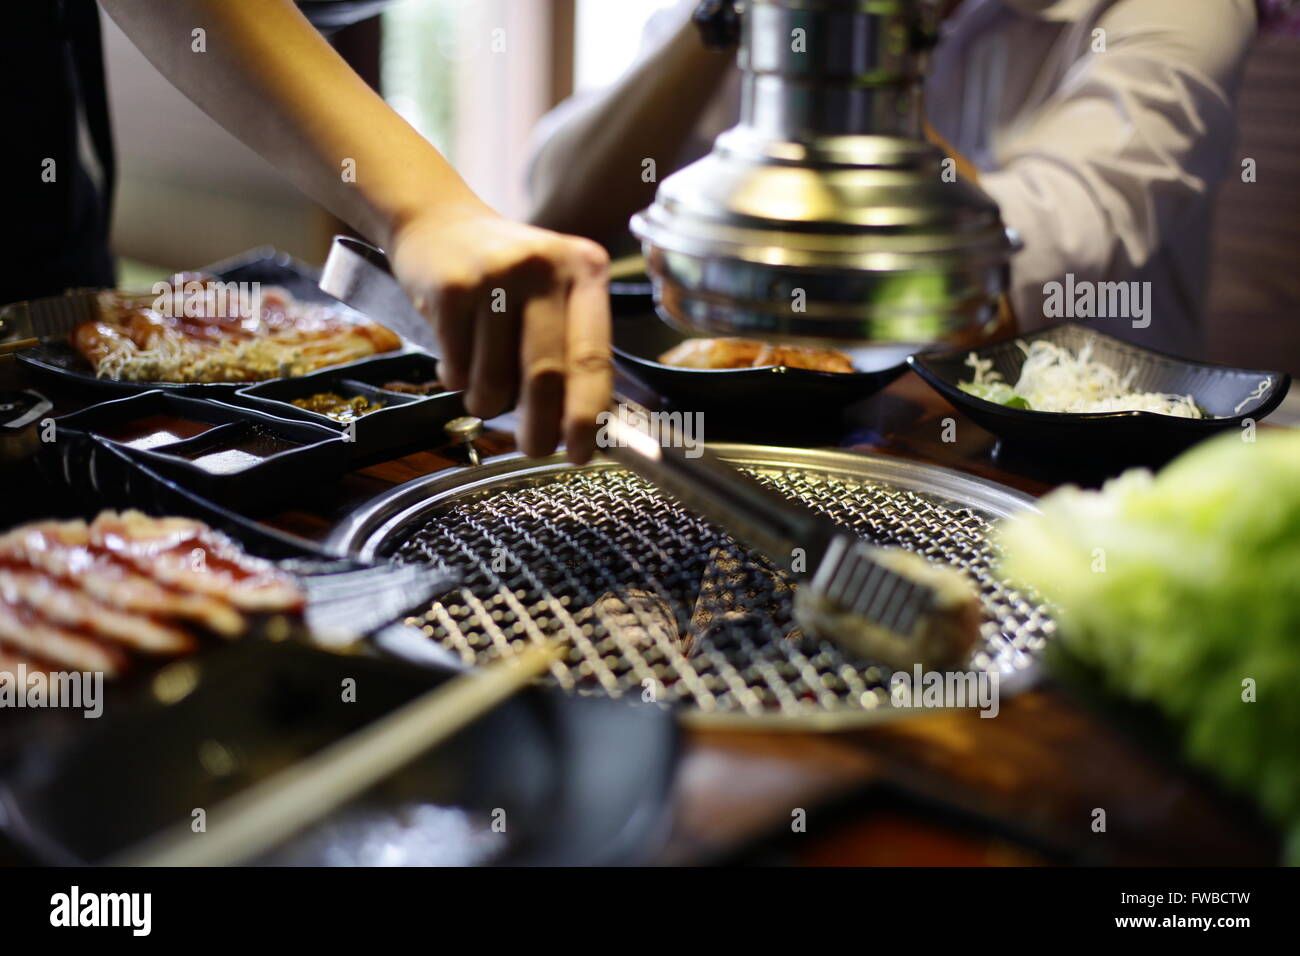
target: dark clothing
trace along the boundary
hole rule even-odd
[[[113,286],[114,272],[107,242],[115,169],[107,104],[98,11],[94,0],[12,0],[6,5],[4,29],[0,30],[0,87],[3,97],[4,146],[0,146],[0,187],[3,191],[6,230],[10,236],[0,257],[0,303],[57,294],[69,288]],[[78,117],[83,116],[104,177],[101,189],[81,163],[78,146]]]

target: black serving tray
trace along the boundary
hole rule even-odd
[[[465,415],[462,392],[443,391],[427,397],[382,389],[383,384],[396,380],[417,382],[434,381],[437,374],[437,360],[425,352],[411,352],[399,355],[375,357],[293,378],[260,383],[239,389],[230,402],[280,417],[309,422],[341,433],[353,459],[385,459],[445,442],[441,427],[450,420]],[[294,400],[326,392],[351,397],[361,395],[384,406],[367,414],[347,425],[325,415],[292,405]]]
[[[185,383],[118,381],[96,376],[91,365],[66,341],[52,339],[15,354],[16,360],[51,386],[76,393],[106,396],[125,396],[153,390],[225,398],[250,383]],[[317,286],[318,270],[270,246],[262,246],[194,271],[213,276],[225,282],[257,282],[284,288],[300,301],[326,304],[343,311],[356,313],[350,307],[324,292]],[[415,348],[404,340],[402,350]]]
[[[15,359],[50,388],[80,395],[104,397],[125,397],[146,391],[163,390],[179,394],[229,396],[240,383],[183,383],[120,381],[96,376],[90,364],[66,341],[50,340],[15,354]]]
[[[103,509],[136,509],[155,516],[182,516],[195,518],[236,540],[249,554],[279,562],[283,569],[295,573],[307,592],[306,625],[318,631],[345,630],[355,634],[369,634],[376,650],[410,660],[447,665],[446,655],[412,652],[414,642],[436,647],[400,625],[389,626],[414,607],[455,586],[456,577],[440,567],[429,573],[410,575],[411,566],[365,562],[341,557],[318,543],[259,524],[248,517],[217,504],[153,469],[143,458],[122,445],[91,433],[65,429],[55,442],[45,445],[37,463],[56,491],[57,511],[45,510],[51,516],[91,518]]]
[[[313,541],[269,528],[200,496],[133,457],[127,447],[94,434],[65,428],[54,443],[43,444],[36,464],[51,485],[60,489],[61,517],[92,517],[102,509],[136,509],[152,515],[177,515],[195,518],[237,540],[249,553],[272,560],[335,561],[334,555]]]
[[[250,514],[265,510],[293,492],[343,474],[350,467],[346,445],[337,431],[299,420],[288,420],[253,409],[156,390],[125,398],[106,402],[56,420],[56,440],[43,446],[44,456],[53,458],[64,482],[72,488],[86,480],[77,444],[68,440],[79,435],[91,435],[120,448],[127,457],[144,462],[152,468],[212,502]],[[193,437],[155,448],[135,448],[109,437],[115,427],[156,415],[206,422],[214,427]],[[225,473],[215,473],[189,460],[206,449],[259,438],[285,442],[294,447],[265,457],[255,464]]]
[[[982,348],[915,354],[907,363],[942,396],[1019,453],[1107,462],[1116,466],[1160,464],[1204,438],[1229,430],[1240,430],[1246,420],[1260,421],[1280,404],[1289,389],[1290,376],[1283,372],[1228,367],[1192,361],[1134,345],[1079,324],[1065,323]],[[965,363],[971,352],[994,363],[992,367],[1011,385],[1018,380],[1025,356],[1017,342],[1032,343],[1041,339],[1074,351],[1091,343],[1095,359],[1118,370],[1139,369],[1132,386],[1137,390],[1189,395],[1212,418],[1188,419],[1142,411],[1095,413],[1057,413],[1011,408],[981,399],[959,389],[959,382],[971,380],[974,371]]]
[[[60,433],[66,430],[99,435],[131,451],[136,451],[127,440],[110,437],[112,433],[134,421],[157,416],[195,421],[214,427],[248,420],[249,416],[245,410],[224,403],[162,390],[153,390],[100,403],[56,419],[55,428],[56,441],[50,444],[57,445]],[[74,480],[76,476],[68,475],[68,481]]]

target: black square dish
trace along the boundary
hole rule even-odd
[[[81,443],[76,440],[90,434],[112,443],[132,458],[146,463],[159,473],[212,502],[245,512],[258,511],[282,500],[289,493],[341,474],[350,466],[346,447],[337,431],[303,421],[283,419],[260,411],[156,390],[102,404],[56,420],[56,439],[45,452],[59,458],[66,472],[75,456],[70,453]],[[178,421],[186,424],[161,441],[152,441],[154,424],[164,432]],[[74,485],[82,476],[67,474],[65,478]],[[146,441],[133,444],[141,436]]]
[[[446,422],[465,415],[463,393],[444,390],[436,386],[437,360],[426,353],[413,352],[400,355],[374,358],[298,377],[257,384],[240,389],[232,401],[280,417],[306,421],[341,433],[352,459],[386,458],[419,448],[441,445],[447,440],[441,428]],[[325,394],[335,395],[347,400],[359,399],[374,409],[349,420],[344,414],[336,417],[292,404],[296,401]],[[404,386],[437,388],[425,396],[404,390]]]
[[[245,511],[259,510],[297,490],[314,488],[324,479],[340,475],[348,466],[346,447],[338,433],[304,422],[248,420],[216,427],[196,437],[155,450],[146,449],[133,452],[162,474],[168,475],[210,500]]]
[[[1101,458],[1118,463],[1151,464],[1167,459],[1207,437],[1260,420],[1275,409],[1288,392],[1290,376],[1282,372],[1227,367],[1192,361],[1136,346],[1075,323],[1065,323],[982,348],[914,354],[907,363],[940,394],[984,428],[1018,449]],[[981,399],[962,390],[958,384],[972,380],[974,371],[966,362],[972,352],[1012,385],[1018,381],[1025,356],[1019,343],[1031,344],[1039,339],[1075,352],[1090,344],[1094,359],[1122,373],[1137,368],[1131,387],[1137,391],[1189,395],[1208,417],[1197,420],[1143,411],[1087,413],[1048,412],[1009,407]]]

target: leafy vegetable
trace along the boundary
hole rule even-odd
[[[1000,532],[1006,574],[1035,588],[1060,608],[1061,641],[1076,657],[1100,671],[1113,691],[1157,706],[1181,732],[1186,758],[1218,775],[1230,787],[1253,797],[1268,815],[1288,830],[1287,861],[1300,865],[1300,431],[1261,432],[1254,443],[1227,434],[1191,450],[1154,477],[1145,470],[1128,471],[1096,493],[1066,487],[1043,499],[1043,513],[1009,521]]]
[[[958,386],[961,390],[984,400],[1008,407],[1026,409],[1030,407],[1027,401],[1015,393],[1011,386],[1003,382],[990,382],[984,383],[962,382]]]

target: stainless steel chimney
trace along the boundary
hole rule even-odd
[[[742,111],[740,124],[719,136],[711,154],[662,181],[654,205],[632,217],[631,230],[642,241],[662,318],[686,332],[708,335],[736,335],[824,344],[921,345],[975,333],[994,322],[1013,246],[995,204],[978,188],[950,174],[941,152],[923,139],[920,86],[939,17],[932,0],[745,0],[715,5],[733,18],[739,10]]]

